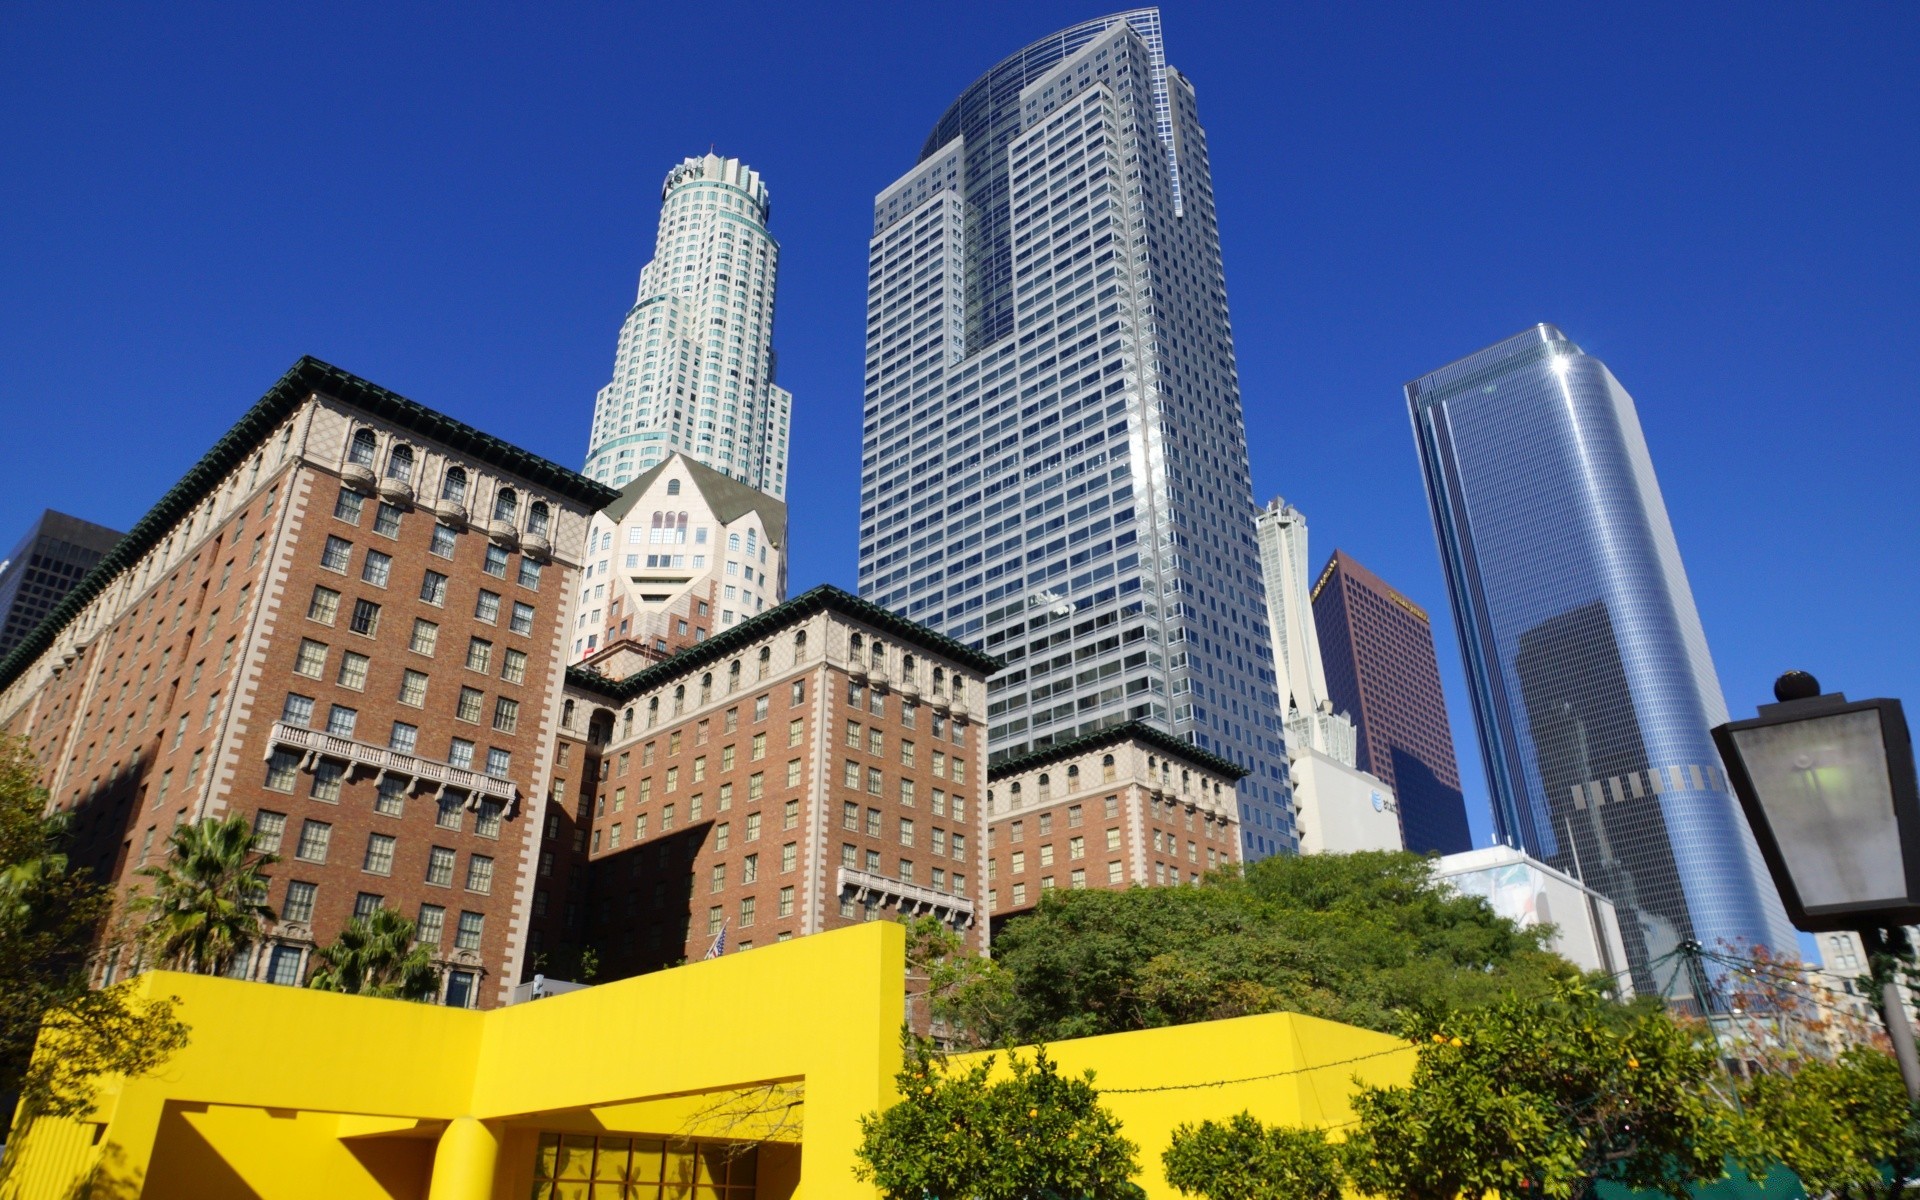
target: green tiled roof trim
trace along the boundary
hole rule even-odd
[[[802,618],[829,609],[859,620],[902,640],[914,642],[955,662],[990,675],[1000,669],[1001,661],[833,586],[821,584],[803,594],[740,623],[657,664],[617,681],[590,668],[578,666],[568,668],[568,683],[620,703],[706,665],[725,658],[771,632]]]
[[[120,573],[130,568],[196,506],[219,481],[238,466],[312,393],[323,394],[597,511],[619,497],[617,491],[311,356],[303,357],[224,434],[0,664],[0,690],[9,686],[52,644],[62,629]]]
[[[990,766],[989,779],[996,780],[1022,773],[1047,763],[1073,757],[1107,746],[1130,740],[1138,741],[1161,751],[1235,780],[1249,776],[1250,770],[1183,740],[1154,726],[1136,721],[1114,726],[1059,744]]]

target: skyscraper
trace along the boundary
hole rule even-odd
[[[1428,615],[1425,610],[1345,553],[1336,549],[1314,585],[1312,597],[1329,694],[1337,710],[1352,713],[1356,726],[1359,768],[1383,780],[1396,794],[1404,848],[1417,852],[1456,853],[1472,847]]]
[[[1632,399],[1607,368],[1551,326],[1543,323],[1405,385],[1465,662],[1498,833],[1561,870],[1583,878],[1616,903],[1638,989],[1659,990],[1652,966],[1683,940],[1753,942],[1792,949],[1795,939],[1722,771],[1708,731],[1728,716]]]
[[[769,198],[761,176],[738,160],[710,154],[685,160],[666,176],[654,259],[641,272],[637,298],[622,324],[612,380],[598,393],[584,474],[619,487],[677,451],[780,500],[785,498],[791,395],[774,383],[775,357],[771,344],[778,246],[768,232]]]
[[[44,620],[64,596],[123,537],[120,532],[53,510],[45,510],[7,558],[0,561],[0,658],[4,657]]]
[[[1256,531],[1284,717],[1290,744],[1298,741],[1350,767],[1356,765],[1357,748],[1351,715],[1332,711],[1308,583],[1308,528],[1304,513],[1276,497],[1256,518]]]
[[[1245,857],[1292,849],[1294,838],[1252,522],[1254,510],[1206,147],[1191,83],[1164,60],[1158,10],[1140,9],[1087,21],[1029,45],[983,75],[939,118],[914,167],[877,196],[870,252],[860,574],[861,595],[1002,658],[988,712],[994,761],[1031,753],[1129,720],[1148,720],[1251,771],[1238,790]]]

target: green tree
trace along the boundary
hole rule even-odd
[[[92,1108],[94,1079],[106,1074],[137,1074],[153,1069],[186,1042],[187,1028],[175,1017],[173,999],[141,1000],[127,985],[91,990],[88,956],[111,904],[108,892],[68,864],[66,814],[47,812],[45,792],[37,786],[37,767],[24,741],[0,737],[0,1094],[19,1093],[26,1115],[80,1116]],[[35,1044],[44,1034],[46,1048],[36,1056]]]
[[[238,811],[220,819],[210,818],[176,828],[168,839],[166,860],[158,866],[142,868],[136,873],[153,879],[152,893],[134,898],[129,907],[134,913],[147,915],[140,937],[153,964],[163,967],[211,975],[226,974],[239,951],[259,937],[274,914],[264,901],[268,883],[262,869],[278,861],[277,856],[253,849],[250,821]]]
[[[1338,1149],[1327,1140],[1323,1130],[1265,1126],[1244,1110],[1223,1124],[1211,1120],[1178,1126],[1162,1159],[1167,1181],[1182,1192],[1209,1200],[1340,1200],[1344,1176]]]
[[[1360,1192],[1403,1200],[1454,1200],[1495,1190],[1506,1196],[1574,1197],[1588,1194],[1599,1179],[1657,1191],[1682,1200],[1692,1185],[1722,1178],[1730,1154],[1750,1159],[1754,1144],[1751,1126],[1718,1101],[1708,1085],[1717,1064],[1714,1049],[1661,1012],[1629,1009],[1608,1001],[1583,984],[1565,983],[1549,996],[1512,997],[1490,1006],[1417,1022],[1419,1055],[1410,1087],[1364,1088],[1354,1098],[1360,1123],[1342,1148],[1349,1174]]]
[[[1920,1136],[1895,1059],[1878,1049],[1862,1047],[1848,1050],[1835,1061],[1807,1060],[1792,1074],[1769,1073],[1755,1078],[1744,1091],[1746,1103],[1761,1125],[1763,1148],[1797,1174],[1809,1196],[1831,1194],[1846,1200],[1897,1200],[1920,1164]]]
[[[437,995],[440,974],[427,947],[414,944],[416,925],[392,907],[383,906],[366,917],[355,917],[332,943],[315,951],[307,987],[376,997],[429,1001]]]
[[[1542,948],[1549,928],[1521,928],[1497,915],[1479,898],[1462,896],[1433,881],[1429,862],[1410,853],[1271,857],[1239,873],[1217,872],[1194,887],[1047,891],[1032,914],[1012,921],[994,940],[995,969],[961,982],[946,1005],[978,1046],[1076,1037],[1273,1011],[1293,1011],[1393,1033],[1411,1014],[1442,1012],[1488,1004],[1505,995],[1544,996],[1578,969]]]
[[[1121,1135],[1119,1123],[1100,1103],[1091,1072],[1079,1079],[1063,1076],[1042,1048],[1029,1058],[1008,1054],[1009,1076],[989,1081],[995,1056],[990,1055],[962,1071],[951,1071],[926,1043],[908,1038],[906,1059],[895,1080],[901,1099],[884,1111],[863,1116],[856,1176],[872,1182],[888,1200],[1136,1200],[1144,1194],[1130,1181],[1138,1171],[1137,1146]]]

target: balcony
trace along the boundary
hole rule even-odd
[[[391,773],[438,784],[440,793],[452,787],[466,791],[469,797],[468,806],[476,808],[481,798],[497,799],[505,803],[509,816],[515,810],[520,795],[513,782],[354,740],[277,721],[271,726],[270,743],[305,752],[302,768],[310,769],[317,758],[323,756],[374,769],[382,775]]]
[[[930,912],[951,923],[965,925],[972,924],[974,908],[972,900],[878,874],[841,866],[838,873],[838,883],[841,893],[852,891],[863,900],[873,897],[892,899],[901,910],[915,913]]]

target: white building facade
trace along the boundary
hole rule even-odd
[[[1556,929],[1546,947],[1587,971],[1604,973],[1615,980],[1622,999],[1630,999],[1635,993],[1615,904],[1582,882],[1513,847],[1496,846],[1439,857],[1434,863],[1434,876],[1462,894],[1485,898],[1496,913],[1526,927],[1551,924]]]
[[[1295,849],[1290,795],[1253,526],[1254,507],[1206,146],[1191,83],[1164,60],[1158,10],[1141,9],[1091,20],[1026,46],[972,85],[938,122],[915,167],[878,195],[870,252],[860,574],[861,596],[1003,659],[988,706],[993,761],[1015,759],[1130,721],[1145,721],[1249,771],[1236,796],[1245,859]]]
[[[654,257],[642,271],[636,300],[622,324],[612,380],[598,393],[584,475],[619,488],[676,452],[684,453],[727,476],[782,500],[786,490],[791,395],[775,383],[775,356],[771,346],[778,246],[768,231],[770,209],[767,188],[758,173],[736,159],[710,155],[686,159],[666,177]]]

